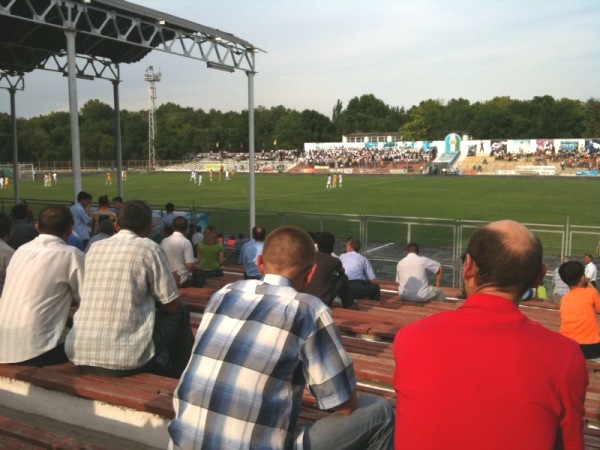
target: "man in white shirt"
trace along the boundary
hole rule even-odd
[[[66,323],[72,303],[80,300],[79,290],[83,280],[84,256],[80,250],[65,243],[73,228],[73,216],[67,206],[51,205],[42,209],[36,226],[40,235],[33,240],[21,246],[14,254],[8,267],[6,280],[0,303],[0,363],[21,363],[40,366],[66,361],[66,357],[63,344],[68,330]]]
[[[425,302],[431,300],[443,301],[445,298],[443,291],[439,288],[443,270],[439,262],[423,256],[419,256],[419,246],[415,243],[409,243],[406,247],[407,256],[398,262],[397,269],[396,280],[399,284],[398,289],[399,294],[402,300],[414,302]],[[436,274],[435,287],[429,285],[427,271]]]
[[[179,276],[179,287],[189,287],[193,285],[200,288],[204,283],[199,283],[198,287],[194,282],[193,271],[199,270],[194,257],[192,245],[190,241],[184,234],[188,228],[188,222],[186,218],[182,216],[178,216],[173,219],[173,234],[167,237],[161,242],[161,246],[165,252],[171,271],[176,272]]]
[[[597,269],[595,265],[591,254],[584,254],[585,274],[585,279],[587,283],[592,285],[592,286],[596,287]]]

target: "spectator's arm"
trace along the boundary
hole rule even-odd
[[[168,303],[167,303],[162,306],[166,313],[173,314],[177,311],[179,304],[179,297],[174,300]]]
[[[352,393],[350,398],[345,402],[334,408],[336,412],[342,415],[348,415],[353,412],[356,408],[357,404],[357,394],[355,389]]]
[[[437,272],[436,273],[435,286],[438,287],[440,286],[441,282],[442,275],[443,273],[443,268],[441,264]]]

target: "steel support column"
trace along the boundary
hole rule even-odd
[[[72,157],[74,188],[74,201],[76,201],[77,195],[82,189],[81,166],[80,140],[79,127],[77,90],[77,84],[76,51],[75,42],[76,32],[72,29],[65,30],[68,62],[68,84],[71,137]]]
[[[121,130],[120,113],[119,90],[119,80],[112,80],[113,88],[114,101],[115,131],[116,150],[117,170],[117,189],[118,195],[124,198],[123,193],[123,183],[122,174],[123,170],[122,155],[122,143]]]
[[[254,77],[255,73],[252,71],[247,71],[246,73],[248,77],[248,110],[249,132],[249,180],[250,184],[249,193],[249,203],[250,237],[252,228],[256,225],[256,210],[255,187],[255,144],[254,115]]]

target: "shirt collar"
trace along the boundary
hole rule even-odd
[[[518,306],[506,299],[495,295],[487,294],[473,294],[466,299],[463,305],[457,309],[472,308],[482,309],[497,312],[519,312]]]
[[[268,284],[272,285],[283,286],[293,287],[292,282],[287,278],[279,275],[273,274],[265,274],[263,277],[263,281]]]

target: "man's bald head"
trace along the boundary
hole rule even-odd
[[[543,270],[542,259],[542,246],[540,240],[522,224],[508,219],[491,223],[476,230],[471,237],[466,252],[470,256],[477,268],[474,279],[476,290],[483,288],[492,288],[502,292],[513,294],[519,299],[526,290],[536,285]]]
[[[314,265],[315,257],[315,252],[314,243],[306,231],[294,226],[285,226],[276,229],[269,234],[265,242],[261,259],[262,263],[261,271],[266,274],[275,274],[283,276],[293,281],[302,277]]]

